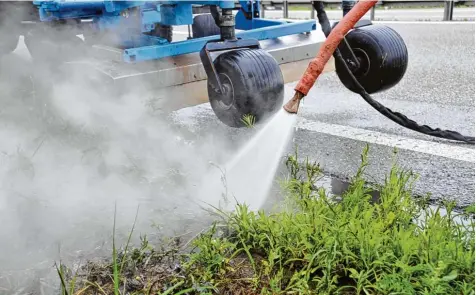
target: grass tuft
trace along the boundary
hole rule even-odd
[[[245,127],[249,128],[253,128],[255,125],[255,116],[254,116],[250,114],[243,115],[243,118],[241,120],[245,126]]]

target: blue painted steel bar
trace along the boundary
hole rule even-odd
[[[219,35],[171,43],[165,39],[147,34],[155,29],[157,25],[173,26],[178,25],[189,25],[193,23],[192,4],[211,5],[216,5],[224,9],[235,8],[235,1],[227,0],[159,0],[155,1],[137,0],[79,0],[35,0],[34,4],[38,7],[41,21],[52,21],[64,19],[70,19],[93,18],[93,29],[99,32],[103,32],[114,37],[115,46],[124,48],[123,59],[127,63],[159,59],[165,57],[181,55],[200,51],[208,40],[219,40]],[[295,34],[316,30],[315,20],[293,23],[288,23],[284,21],[259,19],[260,0],[239,0],[241,8],[235,19],[236,29],[245,31],[236,33],[236,36],[245,39],[265,40]]]
[[[120,12],[128,8],[135,7],[146,6],[150,5],[145,1],[113,1],[109,0],[99,1],[74,1],[42,0],[40,1],[33,1],[33,4],[37,6],[39,10],[40,18],[43,21],[47,21],[76,18],[88,18],[93,16],[97,16],[98,11],[102,15],[106,14],[118,16]]]
[[[274,20],[258,18],[254,18],[250,20],[247,19],[241,11],[240,11],[236,14],[235,19],[235,25],[236,29],[243,30],[249,30],[253,29],[279,25],[285,24],[288,22],[284,21]]]
[[[221,1],[203,1],[191,0],[169,1],[119,1],[113,0],[91,1],[83,1],[45,0],[36,0],[32,3],[38,7],[41,21],[48,21],[75,18],[88,18],[94,16],[98,16],[98,12],[103,15],[119,15],[121,11],[133,7],[140,7],[146,9],[155,9],[160,10],[160,6],[164,4],[164,7],[173,5],[177,7],[194,4],[209,5],[217,5],[222,8],[227,8],[231,9],[235,7],[235,2],[227,0]]]
[[[248,13],[252,13],[255,11],[259,12],[260,8],[261,10],[260,4],[260,0],[255,0],[253,3],[253,5],[251,5],[251,1],[245,0],[239,0],[240,5],[243,10]],[[229,1],[232,2],[234,1]]]
[[[198,52],[203,48],[207,41],[220,39],[218,35],[177,42],[161,45],[146,46],[137,48],[132,48],[124,50],[123,57],[123,61],[130,63],[142,61],[153,60],[171,56],[175,56],[189,53]],[[272,27],[266,27],[239,32],[236,33],[236,37],[244,39],[254,39],[261,40],[272,39],[284,36],[302,33],[305,32],[310,32],[316,29],[316,23],[313,19],[309,21],[307,21],[292,23],[288,23]]]

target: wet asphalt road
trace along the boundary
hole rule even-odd
[[[474,83],[475,79],[474,58],[474,24],[460,25],[390,24],[405,40],[409,53],[409,66],[403,80],[391,90],[372,96],[377,100],[394,110],[402,113],[422,124],[457,131],[463,134],[474,136]],[[442,140],[437,140],[400,127],[378,113],[364,102],[359,96],[348,92],[338,81],[333,73],[318,81],[303,109],[302,116],[307,119],[380,132],[391,136],[396,135],[409,138],[450,144]],[[400,149],[398,163],[420,174],[420,179],[415,188],[418,193],[431,193],[435,199],[446,198],[455,199],[461,206],[474,202],[474,157],[469,161],[461,161],[404,149]],[[356,169],[359,158],[358,153],[363,147],[365,142],[307,131],[299,131],[295,138],[303,152],[320,161],[329,173],[346,176]],[[393,147],[389,146],[372,144],[368,178],[382,181],[384,172],[390,168]],[[474,146],[468,145],[462,147],[474,150]],[[436,150],[445,146],[437,144]]]
[[[411,170],[419,175],[419,179],[415,186],[415,194],[423,194],[430,193],[433,200],[450,199],[455,200],[460,207],[474,202],[474,146],[440,140],[408,130],[390,121],[372,108],[359,96],[348,91],[340,82],[334,72],[320,77],[320,78],[303,103],[300,112],[301,122],[295,135],[294,142],[298,147],[300,156],[309,158],[321,163],[326,175],[346,179],[354,175],[360,163],[360,155],[367,143],[370,145],[369,164],[366,173],[366,180],[381,183],[391,167],[394,146],[398,143],[397,164]],[[462,24],[393,24],[387,24],[399,33],[406,42],[409,53],[409,64],[405,77],[397,86],[385,92],[372,96],[393,110],[400,112],[422,124],[457,131],[466,135],[474,136],[475,80],[474,23]],[[209,131],[228,130],[215,119],[207,104],[178,113],[179,120],[189,123],[194,122],[197,129],[205,134]],[[287,86],[287,97],[291,97],[293,84]],[[467,157],[460,158],[455,156],[457,152],[467,153]],[[317,127],[303,127],[303,122],[317,125]],[[230,139],[236,134],[230,131]],[[319,130],[320,126],[324,126],[326,130]],[[291,145],[289,152],[293,151]]]

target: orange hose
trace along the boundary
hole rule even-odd
[[[325,66],[345,36],[355,25],[379,0],[360,0],[355,5],[344,17],[330,33],[328,37],[320,48],[320,49],[317,55],[311,62],[296,87],[294,88],[296,92],[294,96],[284,107],[285,110],[291,113],[296,113],[299,107],[299,103],[302,98],[307,95],[310,90],[319,76],[323,71]]]

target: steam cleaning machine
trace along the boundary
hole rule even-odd
[[[308,69],[302,78],[296,93],[296,101],[302,99],[324,68],[318,66],[326,63],[334,51],[336,72],[340,80],[349,90],[365,96],[392,88],[404,77],[408,62],[408,52],[403,39],[391,28],[362,20],[363,15],[378,1],[362,0],[358,2],[343,0],[342,5],[344,18],[336,28],[345,23],[347,29],[334,32],[326,18],[323,1],[312,1],[324,36],[328,38],[324,44],[322,33],[316,30],[316,20],[299,21],[273,20],[260,18],[261,0],[220,1],[194,0],[163,1],[67,0],[39,0],[35,1],[0,1],[0,56],[15,50],[21,34],[34,62],[55,69],[73,67],[75,71],[84,70],[83,76],[91,80],[96,76],[98,88],[104,86],[120,91],[139,90],[146,85],[152,85],[157,89],[166,89],[167,95],[176,98],[195,94],[205,88],[214,113],[225,124],[232,127],[244,127],[243,116],[253,115],[256,123],[277,112],[284,104],[284,83],[299,80],[296,76],[307,65]],[[176,40],[173,27],[187,27],[188,37]],[[333,33],[340,35],[336,38],[328,35]],[[318,50],[320,55],[313,59]]]
[[[243,126],[243,115],[253,115],[257,122],[278,110],[283,105],[285,78],[280,68],[303,61],[307,64],[318,49],[323,39],[316,30],[316,20],[292,22],[260,18],[260,0],[246,1],[121,1],[104,0],[99,1],[49,0],[28,2],[21,1],[1,2],[1,53],[7,53],[16,47],[20,33],[17,32],[18,20],[26,27],[24,31],[25,43],[34,60],[52,65],[66,64],[86,67],[85,76],[98,71],[115,82],[113,87],[135,88],[139,85],[151,84],[160,87],[182,85],[205,78],[207,82],[208,98],[215,113],[222,122],[233,127]],[[406,69],[407,55],[405,46],[397,34],[390,28],[365,24],[347,37],[347,42],[355,47],[355,55],[362,59],[361,66],[355,66],[361,80],[373,92],[388,88],[399,81]],[[191,35],[185,40],[173,41],[173,26],[191,26]],[[209,13],[194,15],[194,9],[209,8]]]

